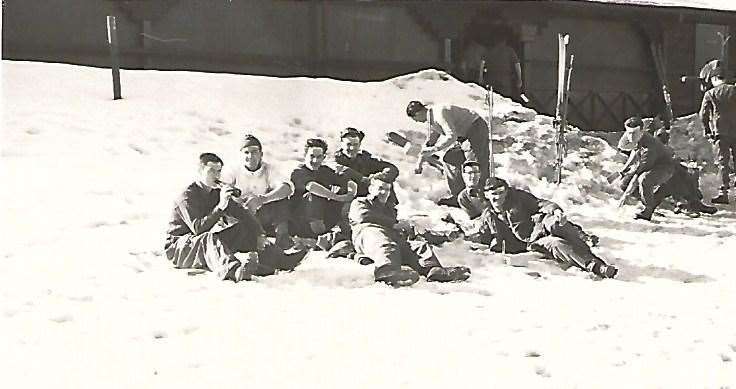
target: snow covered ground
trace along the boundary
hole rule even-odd
[[[624,159],[600,139],[572,133],[563,186],[552,185],[552,120],[497,96],[494,121],[499,176],[563,205],[572,219],[602,238],[597,252],[620,268],[620,279],[599,281],[573,269],[564,271],[529,253],[527,267],[508,267],[502,255],[474,250],[465,242],[454,242],[437,249],[443,263],[469,265],[474,271],[469,283],[431,284],[424,282],[399,290],[373,283],[371,268],[311,254],[296,271],[237,285],[173,269],[161,255],[165,226],[175,196],[193,177],[199,152],[217,151],[227,163],[237,163],[237,140],[245,129],[262,138],[266,157],[286,173],[298,162],[305,138],[324,136],[334,150],[338,129],[350,125],[367,132],[364,148],[397,162],[402,170],[398,183],[401,215],[433,227],[448,210],[432,204],[446,189],[439,174],[427,168],[421,177],[412,173],[414,160],[381,140],[386,132],[399,129],[412,136],[422,132],[422,127],[406,118],[404,110],[409,99],[457,103],[484,112],[483,91],[432,70],[380,82],[362,83],[306,78],[280,78],[183,72],[122,71],[123,101],[111,101],[110,70],[63,65],[4,61],[2,71],[1,205],[0,290],[0,348],[4,355],[0,370],[4,387],[107,388],[234,386],[238,387],[361,388],[392,387],[697,388],[736,387],[736,205],[724,207],[715,215],[692,219],[666,211],[652,223],[631,220],[635,207],[615,208],[617,192],[606,187],[604,175],[618,168]],[[707,199],[717,187],[715,175],[706,173],[701,182]]]

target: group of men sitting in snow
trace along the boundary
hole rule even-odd
[[[365,133],[349,126],[340,132],[340,148],[334,153],[335,169],[323,165],[329,147],[323,139],[309,138],[304,146],[303,161],[291,174],[290,179],[280,179],[270,164],[264,161],[262,144],[254,135],[245,135],[240,145],[242,162],[223,173],[223,160],[213,153],[203,153],[199,159],[199,178],[187,187],[177,201],[172,216],[165,245],[166,256],[179,268],[194,268],[212,271],[220,278],[238,281],[274,274],[278,270],[292,270],[300,263],[308,247],[329,251],[328,256],[348,256],[363,265],[374,265],[374,280],[394,286],[412,285],[423,276],[429,281],[462,281],[469,278],[471,270],[464,266],[446,267],[441,265],[431,247],[432,234],[417,235],[410,223],[397,220],[397,197],[392,187],[400,171],[394,164],[378,159],[360,148]],[[429,137],[419,156],[422,162],[442,155],[442,167],[451,195],[440,199],[437,204],[461,207],[478,227],[474,232],[463,231],[466,239],[487,245],[493,251],[513,254],[528,251],[538,252],[566,267],[574,266],[604,278],[614,278],[618,270],[594,254],[590,247],[597,245],[598,239],[567,219],[558,205],[511,186],[503,179],[489,176],[489,131],[487,122],[473,111],[454,105],[429,108],[420,102],[412,100],[405,111],[412,120],[429,124]],[[619,149],[630,154],[623,169],[609,179],[619,181],[625,197],[638,196],[645,207],[635,218],[649,220],[665,198],[671,197],[679,203],[677,207],[692,213],[715,213],[717,208],[703,204],[698,181],[676,157],[668,144],[669,132],[651,125],[646,131],[641,118],[633,117],[624,122],[626,130],[619,142]],[[710,88],[705,94],[700,114],[706,136],[714,142],[722,182],[719,195],[711,200],[714,204],[728,204],[730,159],[736,160],[736,86],[724,83],[723,70],[716,64],[707,70],[705,78]]]
[[[347,256],[364,265],[374,266],[374,280],[394,286],[411,285],[423,277],[428,281],[464,281],[470,277],[470,269],[462,266],[448,267],[441,265],[431,247],[429,236],[418,236],[410,224],[397,219],[397,198],[392,186],[400,172],[394,164],[381,160],[362,150],[363,132],[349,127],[340,132],[340,148],[334,154],[336,169],[323,165],[329,147],[324,140],[315,138],[306,140],[302,162],[291,174],[290,179],[279,179],[272,168],[263,158],[263,146],[255,136],[245,135],[240,146],[242,161],[223,173],[223,161],[216,154],[204,153],[199,157],[199,178],[184,190],[174,206],[165,246],[165,255],[179,268],[209,269],[220,278],[237,281],[273,274],[278,270],[292,270],[306,254],[306,248],[326,250],[330,256]],[[407,115],[417,122],[428,122],[430,134],[419,158],[427,159],[440,152],[451,196],[440,200],[440,204],[460,206],[479,225],[478,231],[466,233],[468,239],[488,245],[492,251],[511,253],[530,251],[538,252],[566,267],[575,266],[603,278],[613,278],[618,270],[594,254],[590,247],[597,244],[597,238],[584,232],[580,226],[568,221],[558,205],[511,186],[501,178],[489,176],[489,133],[486,121],[471,110],[452,105],[429,108],[420,102],[412,100],[407,107]]]

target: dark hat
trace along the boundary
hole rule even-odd
[[[504,180],[500,178],[496,177],[489,177],[486,181],[484,185],[484,190],[488,191],[491,190],[495,190],[501,188],[508,188],[509,184]]]
[[[379,180],[386,183],[392,184],[394,181],[387,172],[383,171],[382,171],[371,174],[369,177],[371,180],[374,179]]]
[[[365,135],[363,132],[352,127],[346,127],[340,131],[340,139],[350,136],[351,137],[358,137],[360,141],[362,141]]]
[[[323,140],[319,138],[310,138],[306,140],[305,149],[307,148],[316,147],[322,148],[325,152],[327,151],[328,147],[327,143]]]
[[[466,167],[479,167],[480,169],[480,164],[478,161],[474,160],[469,160],[465,162],[464,162],[462,166],[463,170]]]
[[[625,121],[624,126],[628,129],[635,129],[639,128],[643,126],[643,122],[641,118],[638,116],[634,116],[629,118]]]
[[[412,117],[418,112],[427,108],[426,107],[425,105],[418,101],[411,101],[407,106],[406,110],[407,116]]]
[[[258,138],[257,139],[254,135],[248,134],[246,134],[241,140],[240,147],[241,151],[244,148],[252,146],[257,146],[261,149],[262,149],[262,145]]]

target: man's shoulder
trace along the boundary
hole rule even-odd
[[[193,181],[182,189],[176,201],[181,201],[187,199],[189,199],[199,194],[203,193],[204,189],[197,181]]]

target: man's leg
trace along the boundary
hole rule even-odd
[[[413,270],[410,271],[402,269],[402,262],[401,249],[397,242],[395,234],[391,231],[381,227],[370,225],[368,226],[362,226],[353,231],[353,242],[355,249],[358,254],[362,254],[373,260],[375,265],[374,276],[376,281],[381,282],[385,282],[395,286],[404,286],[412,284],[418,280],[419,274]]]
[[[638,180],[640,196],[641,200],[646,208],[635,216],[639,218],[650,220],[653,213],[656,208],[667,195],[667,191],[661,191],[655,195],[655,188],[662,186],[672,177],[673,169],[671,165],[655,166],[652,170],[646,171],[640,174],[637,179]]]
[[[275,236],[277,245],[283,248],[292,247],[293,241],[290,237],[289,226],[289,218],[290,214],[289,203],[287,199],[283,199],[265,204],[259,209],[256,215],[262,226],[267,229],[268,232],[273,231]]]
[[[490,160],[489,129],[487,123],[482,119],[477,119],[469,130],[468,141],[470,145],[469,153],[466,153],[466,159],[470,160],[472,159],[477,161],[480,165],[481,177],[480,176],[481,183],[485,183],[486,179],[490,176]]]
[[[719,189],[719,195],[711,200],[713,203],[720,204],[729,204],[728,193],[730,186],[730,162],[732,151],[731,149],[733,141],[727,138],[721,138],[715,141],[716,164],[719,166],[719,174],[721,178],[721,185]]]
[[[184,236],[179,238],[167,247],[165,252],[168,259],[172,261],[176,268],[201,269],[212,271],[218,279],[233,279],[237,281],[248,278],[241,275],[240,279],[233,278],[234,272],[243,265],[234,255],[232,251],[225,245],[215,233],[210,232],[206,232],[196,236]]]
[[[462,165],[465,161],[464,153],[459,145],[455,145],[446,151],[443,157],[443,173],[445,177],[452,197],[456,199],[457,195],[466,187],[462,177]]]
[[[566,239],[555,236],[548,236],[539,239],[530,244],[530,248],[563,264],[570,266],[575,266],[581,269],[592,272],[597,275],[606,278],[614,278],[618,271],[614,266],[607,265],[602,259],[594,255],[586,245],[580,245],[579,242],[571,242]]]

